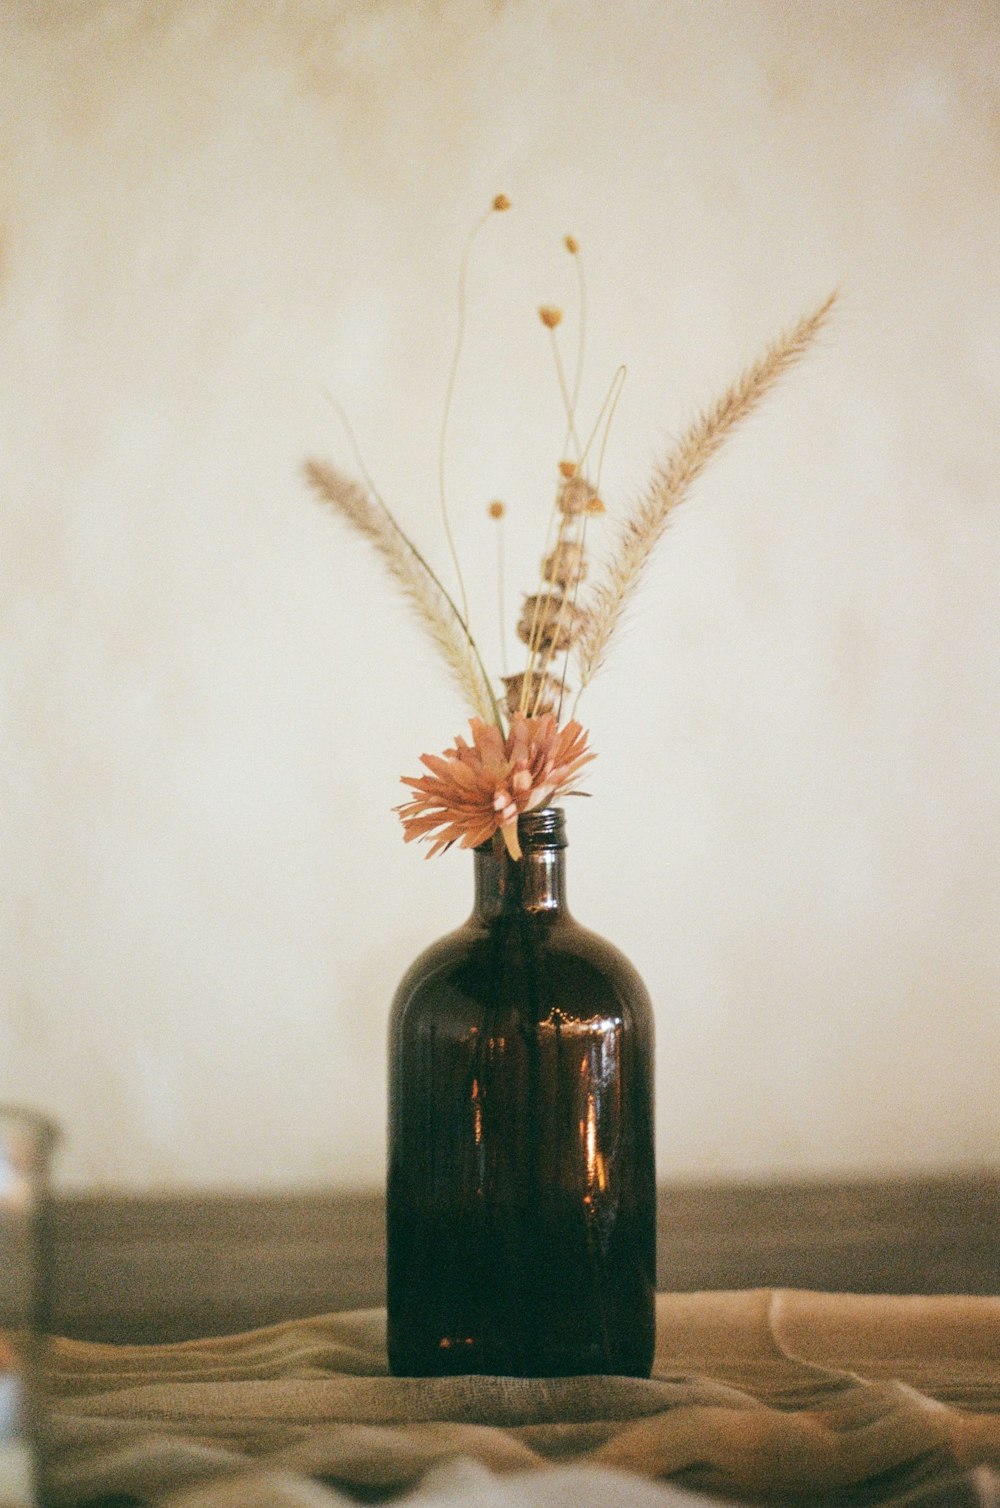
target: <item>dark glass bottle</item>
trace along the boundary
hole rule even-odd
[[[636,971],[614,947],[573,921],[565,905],[563,812],[549,807],[520,818],[521,862],[512,861],[499,838],[475,851],[476,903],[467,923],[423,952],[403,978],[393,1003],[389,1042],[388,1337],[390,1367],[396,1375],[475,1373],[532,1376],[608,1373],[649,1376],[654,1346],[655,1192],[653,1125],[653,1018],[648,995]]]

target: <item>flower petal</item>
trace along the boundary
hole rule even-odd
[[[513,821],[505,823],[500,830],[508,852],[513,860],[518,861],[522,858],[522,852],[519,842],[516,816]]]
[[[470,719],[471,745],[458,735],[452,748],[439,755],[421,755],[427,775],[401,778],[412,794],[407,801],[394,808],[402,820],[406,842],[420,837],[430,840],[429,857],[457,843],[464,848],[479,846],[499,830],[513,859],[522,857],[516,826],[519,813],[538,809],[560,794],[570,793],[579,770],[595,756],[587,749],[587,734],[574,719],[561,730],[551,712],[532,719],[516,711],[505,740],[499,728],[476,718]]]

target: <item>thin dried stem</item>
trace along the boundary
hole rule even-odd
[[[594,489],[595,495],[599,494],[607,441],[628,369],[622,364],[616,371],[583,451],[580,470],[599,432],[601,436]],[[555,626],[555,634],[557,639],[567,619],[576,623],[580,580],[577,576],[571,599],[564,594]],[[573,542],[579,546],[582,560],[584,556],[589,511],[585,508],[572,520]],[[572,651],[571,645],[564,653],[560,682],[560,693],[557,714],[560,718]],[[538,672],[543,676],[550,674],[555,653],[551,648],[543,652]],[[567,521],[565,515],[561,518],[559,539],[563,538]],[[532,715],[537,715],[537,703]],[[551,586],[547,590],[551,597]]]
[[[585,360],[586,328],[586,289],[582,257],[579,251],[579,247],[574,238],[568,236],[564,242],[571,253],[576,267],[578,286],[578,324],[577,351],[571,405],[574,414],[578,404]]]
[[[506,602],[504,528],[505,507],[500,500],[494,500],[488,507],[489,516],[495,520],[497,539],[497,600],[502,679],[507,677],[508,670],[506,640]]]
[[[624,522],[616,550],[605,570],[604,579],[593,587],[585,608],[587,616],[577,649],[580,684],[577,697],[603,665],[612,636],[674,509],[679,505],[732,431],[757,408],[781,376],[802,358],[826,320],[836,299],[836,292],[773,344],[712,407],[698,417],[689,427],[667,460],[657,470],[648,491]]]
[[[585,447],[581,447],[576,427],[576,410],[582,378],[585,324],[585,288],[578,244],[572,236],[566,236],[564,243],[577,263],[579,299],[579,329],[576,367],[572,395],[569,390],[559,349],[556,331],[562,314],[551,306],[543,306],[539,311],[543,323],[549,330],[552,354],[566,419],[565,452],[573,451],[580,471],[597,430],[596,424]],[[540,649],[540,638],[552,592],[551,584],[544,583],[542,592],[536,595],[529,637],[527,668],[521,683],[521,713],[536,716],[546,679],[545,671],[552,657],[551,650],[544,652],[542,669],[536,674],[536,662]],[[567,517],[559,511],[558,492],[549,517],[546,534],[545,555],[549,555],[553,522],[559,517],[554,549],[558,550],[566,539]],[[528,711],[529,687],[537,686],[533,707]],[[556,633],[563,626],[560,620]],[[565,665],[562,680],[565,686]]]
[[[336,397],[324,387],[323,394],[333,408],[342,426],[364,486],[384,511],[391,516],[390,511],[379,491],[368,467],[352,424],[346,410]]]
[[[627,365],[621,364],[616,370],[606,397],[594,426],[594,430],[586,445],[588,451],[598,431],[599,426],[603,423],[603,429],[598,455],[595,485],[596,491],[600,494],[600,484],[608,439],[627,375]]]
[[[497,211],[504,211],[510,206],[505,196],[499,194],[473,227],[467,238],[460,261],[458,287],[458,312],[456,336],[446,387],[439,441],[438,469],[439,499],[443,527],[456,574],[462,605],[462,620],[467,624],[469,617],[468,604],[462,569],[449,518],[446,493],[446,456],[447,434],[458,371],[465,335],[467,297],[466,292],[468,265],[473,244],[484,226]]]
[[[621,395],[627,371],[623,364],[617,370],[601,412],[602,416],[607,409],[607,415],[599,448],[595,487],[599,495],[605,455],[610,430]],[[557,722],[561,721],[563,704],[566,695],[567,681],[572,652],[572,646],[566,653],[563,663],[557,712]],[[580,546],[581,556],[585,553],[589,510],[585,509],[581,516]],[[574,584],[571,611],[575,622],[577,612],[580,581],[579,576]]]
[[[465,621],[448,592],[382,501],[374,501],[362,487],[327,463],[310,459],[305,466],[306,479],[315,492],[374,545],[421,619],[472,708],[481,718],[502,728],[502,717],[477,647]]]
[[[570,437],[579,454],[580,444],[576,429],[575,418],[575,396],[570,393],[554,327],[550,332],[551,347],[560,391],[567,419],[567,428]]]

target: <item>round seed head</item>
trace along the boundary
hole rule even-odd
[[[563,481],[559,488],[557,496],[557,506],[564,515],[571,516],[578,515],[587,509],[591,500],[595,495],[593,487],[582,474],[577,473]]]
[[[503,518],[506,510],[504,503],[500,500],[494,500],[489,503],[487,510],[489,517],[496,520]]]
[[[518,635],[524,643],[539,649],[559,653],[569,648],[582,625],[583,613],[565,598],[555,594],[526,596],[517,629]]]
[[[533,716],[542,716],[556,711],[561,691],[568,688],[561,687],[560,682],[549,675],[534,671],[529,674],[524,672],[502,678],[505,689],[505,703],[509,715],[513,716],[521,707],[522,688],[526,685],[525,706]]]
[[[587,569],[582,542],[573,540],[561,540],[550,555],[546,556],[542,563],[542,578],[547,582],[558,586],[563,589],[573,586],[585,578]]]
[[[497,212],[504,212],[510,209],[511,205],[511,201],[506,194],[500,193],[495,196],[492,202],[492,209]]]
[[[538,312],[540,320],[546,328],[554,329],[558,326],[562,319],[562,310],[556,306],[544,305],[539,307]]]

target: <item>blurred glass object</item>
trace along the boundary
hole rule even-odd
[[[42,1405],[42,1352],[48,1321],[50,1250],[46,1227],[50,1156],[58,1135],[54,1124],[32,1111],[0,1104],[0,1508],[31,1508],[39,1499],[37,1457],[34,1449]]]

